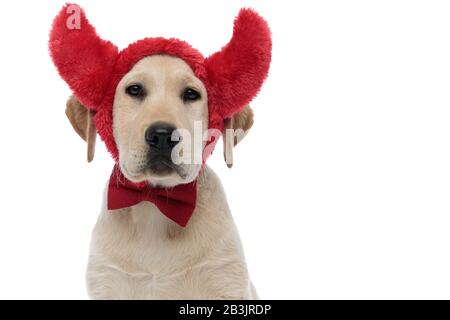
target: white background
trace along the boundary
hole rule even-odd
[[[222,179],[244,246],[252,278],[262,298],[272,299],[359,298],[450,298],[450,3],[443,1],[79,1],[101,36],[114,42],[122,48],[132,41],[148,36],[175,36],[187,41],[207,55],[217,50],[230,39],[234,17],[242,6],[252,6],[268,20],[273,32],[273,62],[269,78],[253,105],[256,115],[254,128],[236,151],[236,163],[231,171],[225,167],[219,147],[209,162]],[[0,193],[0,298],[87,298],[84,278],[91,232],[99,212],[102,191],[113,164],[102,143],[98,143],[96,159],[90,166],[85,161],[85,146],[69,125],[64,113],[65,102],[70,92],[50,61],[47,50],[48,31],[52,20],[65,1],[1,1],[0,6],[0,114],[1,164]]]

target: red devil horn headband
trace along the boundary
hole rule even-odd
[[[235,20],[233,36],[229,43],[218,52],[205,59],[199,52],[186,43],[177,39],[147,38],[134,43],[127,48],[119,52],[115,45],[100,38],[93,27],[88,21],[83,10],[77,5],[67,4],[54,20],[50,36],[49,48],[52,58],[61,76],[68,84],[80,102],[91,109],[97,111],[95,122],[98,131],[111,153],[117,160],[117,149],[112,134],[112,107],[116,86],[124,75],[142,58],[156,54],[167,54],[181,58],[190,66],[198,78],[203,81],[208,92],[209,118],[209,127],[223,130],[223,120],[238,112],[256,96],[267,76],[271,60],[271,35],[266,21],[251,9],[242,9]]]

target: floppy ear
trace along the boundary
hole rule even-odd
[[[88,109],[84,106],[72,95],[67,102],[66,107],[66,114],[71,124],[74,129],[82,139],[86,141],[87,145],[87,157],[88,163],[92,161],[95,153],[96,133],[95,127],[93,121],[93,111]]]
[[[52,59],[61,76],[68,84],[71,89],[82,104],[90,108],[95,110],[98,106],[103,98],[111,74],[118,55],[118,48],[110,42],[101,39],[97,34],[94,28],[88,21],[83,10],[78,5],[70,4],[66,4],[62,9],[54,20],[50,34],[49,48]]]
[[[223,119],[229,118],[233,115],[241,110],[256,96],[267,76],[271,60],[271,51],[272,47],[271,34],[267,22],[254,11],[250,9],[241,9],[241,10],[235,21],[233,35],[229,43],[220,51],[214,54],[205,60],[205,64],[208,76],[209,97],[215,109]]]
[[[231,118],[225,119],[224,122],[223,147],[224,159],[228,167],[231,168],[233,165],[233,149],[246,135],[253,125],[254,119],[253,111],[249,105],[241,111],[237,113]]]

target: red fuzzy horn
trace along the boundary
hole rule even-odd
[[[51,56],[62,78],[66,81],[73,92],[80,102],[91,109],[97,109],[104,95],[113,68],[118,56],[118,48],[110,42],[101,39],[97,34],[94,28],[88,21],[83,10],[78,5],[70,4],[66,4],[54,20],[50,34],[49,47]]]
[[[214,111],[219,113],[222,118],[229,118],[248,104],[258,93],[268,73],[271,60],[271,51],[272,47],[271,34],[267,22],[254,11],[250,9],[242,9],[234,22],[234,31],[231,41],[220,51],[206,59],[206,68],[208,73],[209,91],[209,98],[215,109]]]

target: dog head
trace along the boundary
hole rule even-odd
[[[100,39],[81,8],[75,5],[67,5],[55,19],[50,36],[50,53],[59,72],[69,85],[79,101],[90,110],[85,114],[92,118],[96,129],[126,177],[133,182],[149,181],[155,185],[168,187],[194,180],[218,139],[226,127],[233,127],[235,115],[241,112],[259,90],[268,73],[271,57],[271,45],[270,32],[266,22],[252,10],[243,8],[236,19],[232,39],[222,50],[206,58],[186,43],[177,39],[147,38],[134,43],[120,52],[111,42]],[[233,145],[236,139],[227,138],[225,146]],[[226,152],[226,157],[230,160],[230,153]]]

